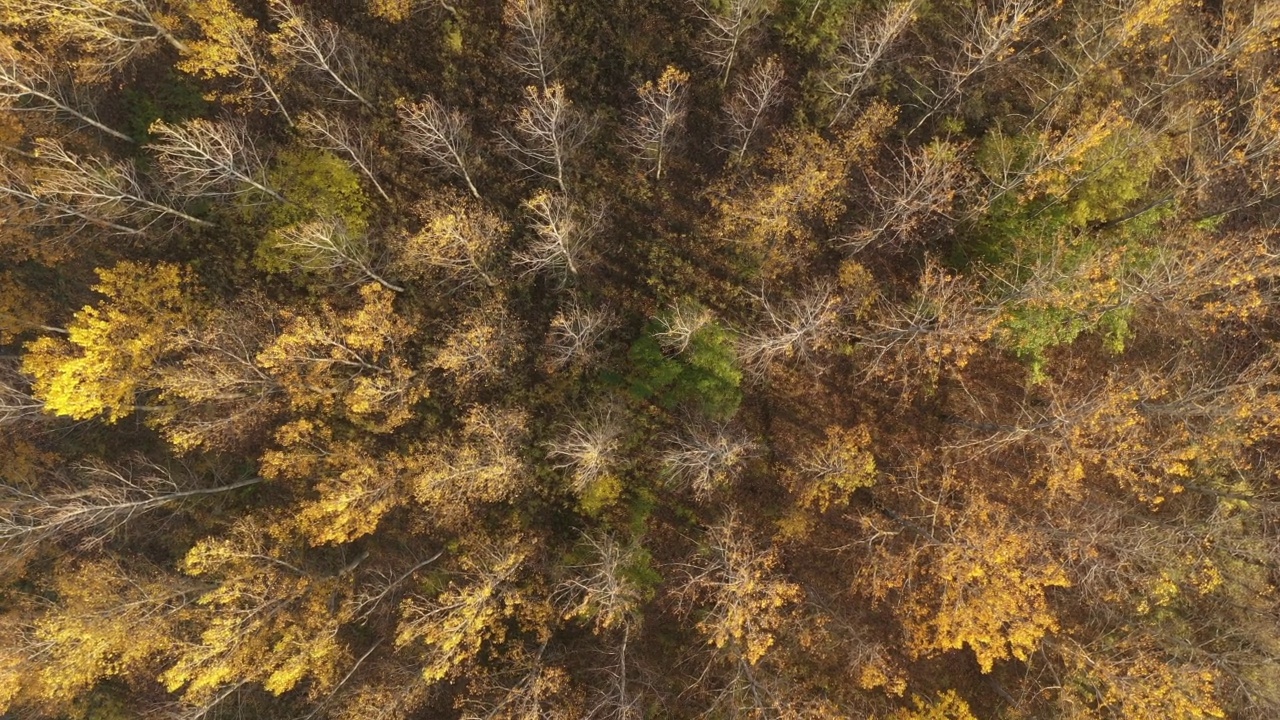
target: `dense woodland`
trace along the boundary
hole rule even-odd
[[[0,0],[0,717],[347,720],[598,718],[1161,719],[1280,717],[1280,313],[1280,1],[1239,0]]]

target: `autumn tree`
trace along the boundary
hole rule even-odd
[[[97,119],[92,108],[87,105],[71,86],[60,78],[52,61],[33,51],[18,52],[7,40],[0,48],[0,104],[8,109],[29,112],[41,112],[64,117],[126,142],[132,142],[132,137],[108,126]]]
[[[407,277],[434,279],[441,284],[454,287],[497,286],[502,275],[499,263],[499,255],[511,231],[510,226],[486,205],[449,193],[423,200],[414,211],[424,225],[418,231],[399,244],[393,264],[397,271]]]
[[[524,101],[514,121],[515,135],[503,133],[500,137],[519,166],[531,175],[544,177],[555,182],[561,193],[567,193],[575,158],[591,131],[591,125],[566,95],[563,85],[555,82],[544,90],[531,86],[526,88]]]
[[[196,309],[184,291],[190,281],[184,269],[171,264],[146,265],[123,261],[111,268],[98,270],[99,282],[93,289],[105,298],[96,306],[88,306],[77,312],[66,337],[44,337],[28,344],[22,369],[33,378],[34,394],[44,402],[46,411],[80,420],[103,416],[112,423],[134,412],[137,394],[151,387],[155,364],[177,346],[177,331],[191,322]]]
[[[268,57],[266,36],[259,30],[257,21],[239,12],[229,0],[210,0],[203,3],[190,3],[187,9],[190,18],[201,30],[203,39],[187,41],[188,49],[177,67],[184,72],[211,80],[230,79],[232,85],[229,90],[216,90],[209,94],[213,98],[237,104],[265,106],[280,112],[287,122],[292,123],[291,115],[286,108],[278,88],[280,81],[279,73]]]
[[[293,406],[301,410],[317,409],[338,412],[374,431],[390,431],[412,418],[412,405],[429,394],[422,375],[415,369],[405,346],[415,333],[415,327],[393,309],[395,293],[378,284],[370,283],[360,287],[361,305],[348,313],[323,305],[318,312],[303,314],[282,312],[283,332],[257,356],[257,363],[277,379],[285,389]]]
[[[0,13],[19,19],[20,23],[41,26],[47,30],[47,37],[55,43],[80,46],[92,59],[92,63],[113,71],[146,52],[159,40],[180,52],[188,52],[188,45],[174,36],[182,22],[180,16],[168,11],[159,3],[146,0],[38,0],[30,3],[6,2],[0,9]]]

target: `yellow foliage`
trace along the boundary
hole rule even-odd
[[[979,720],[972,713],[966,701],[959,696],[954,690],[947,690],[940,693],[936,701],[931,702],[913,695],[914,710],[900,710],[890,716],[890,720]]]
[[[65,338],[45,337],[28,344],[23,363],[24,371],[34,378],[34,394],[43,401],[48,411],[82,421],[105,414],[112,423],[133,412],[136,394],[147,387],[154,364],[174,345],[174,333],[191,322],[194,311],[181,289],[189,282],[186,271],[169,263],[149,265],[124,261],[109,269],[98,269],[100,283],[93,289],[107,298],[96,307],[86,307],[76,313]]]
[[[395,312],[393,305],[395,294],[377,283],[369,283],[361,288],[362,305],[353,313],[341,313],[326,305],[315,315],[285,313],[286,329],[257,358],[260,365],[275,376],[285,388],[295,408],[302,410],[341,410],[352,420],[375,432],[387,432],[407,422],[412,416],[412,405],[430,394],[427,387],[404,355],[404,344],[417,333],[412,323]]]
[[[1046,589],[1070,585],[1062,566],[1047,557],[1046,549],[1037,537],[1012,527],[1004,508],[982,498],[974,498],[962,513],[944,515],[952,523],[948,536],[936,537],[947,530],[935,524],[934,537],[922,546],[909,549],[905,557],[881,547],[872,567],[860,573],[860,582],[874,599],[883,600],[896,592],[898,613],[908,635],[907,649],[918,657],[969,647],[984,672],[990,672],[997,661],[1012,658],[1026,660],[1045,635],[1058,629],[1057,618],[1048,605]]]

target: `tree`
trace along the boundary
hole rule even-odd
[[[868,23],[851,22],[845,30],[835,61],[827,77],[822,81],[825,90],[834,96],[837,104],[832,114],[832,126],[841,121],[855,99],[873,80],[872,74],[884,60],[892,46],[915,19],[918,0],[897,0],[886,7],[881,15]]]
[[[464,315],[444,341],[442,346],[432,361],[432,365],[449,373],[461,391],[468,391],[489,382],[502,380],[521,349],[518,343],[519,323],[498,303],[488,303],[472,310]]]
[[[562,284],[579,273],[590,260],[590,245],[602,221],[602,214],[598,210],[593,214],[575,206],[564,196],[542,191],[523,204],[530,214],[535,237],[533,243],[515,258],[516,263],[524,268],[525,274],[549,273]]]
[[[739,341],[739,354],[746,368],[758,377],[763,377],[776,362],[786,359],[797,361],[806,366],[820,370],[822,366],[818,355],[821,350],[831,346],[833,332],[838,326],[840,299],[830,285],[820,285],[803,297],[790,300],[779,308],[762,295],[757,298],[763,309],[764,320],[761,329],[744,333]]]
[[[596,408],[575,419],[553,439],[547,443],[547,457],[556,469],[568,471],[573,489],[581,494],[609,476],[618,459],[624,429],[621,418],[612,407]]]
[[[395,292],[403,292],[404,288],[387,280],[376,267],[374,251],[365,235],[352,233],[343,218],[321,217],[316,219],[290,225],[275,231],[271,243],[272,250],[287,267],[308,273],[331,276],[344,282],[349,286],[371,281]]]
[[[278,110],[290,125],[293,121],[277,89],[278,70],[266,61],[263,46],[266,40],[259,31],[257,21],[241,14],[229,0],[208,0],[208,2],[188,4],[187,9],[190,17],[201,30],[205,39],[189,41],[187,54],[176,66],[182,71],[209,79],[234,78],[235,88],[229,92],[214,91],[210,96],[235,103],[255,105],[264,103]]]
[[[481,503],[511,502],[528,489],[532,480],[523,455],[528,444],[529,415],[521,410],[488,407],[477,405],[467,409],[457,432],[442,437],[428,446],[429,453],[422,454],[413,480],[415,497],[424,508],[428,509],[436,521],[448,525],[461,523],[474,516]]]
[[[11,110],[46,113],[66,116],[122,141],[133,143],[132,137],[109,127],[96,119],[92,110],[86,108],[75,92],[59,79],[53,63],[37,53],[29,50],[21,54],[6,41],[0,48],[0,105]]]
[[[831,426],[826,429],[824,442],[812,447],[798,459],[795,467],[788,472],[790,485],[800,507],[825,512],[833,507],[846,507],[856,489],[874,486],[878,477],[875,458],[871,451],[871,438],[869,430],[864,426],[849,428]]]
[[[580,298],[574,297],[551,319],[547,341],[550,366],[555,369],[589,366],[599,354],[599,344],[617,323],[613,315],[608,309],[587,307]]]
[[[554,181],[562,193],[568,194],[568,182],[575,157],[592,129],[567,96],[562,84],[554,83],[544,91],[532,86],[525,89],[525,100],[515,120],[515,129],[519,139],[505,133],[500,136],[521,168],[532,175],[540,175]]]
[[[498,266],[498,257],[512,230],[496,213],[482,204],[450,192],[427,198],[416,206],[415,213],[424,226],[398,246],[394,264],[396,271],[408,277],[428,278],[439,274],[439,284],[461,287],[483,286],[496,287],[501,276]]]
[[[743,161],[753,139],[757,138],[767,118],[768,113],[782,102],[782,82],[785,74],[781,64],[775,57],[771,56],[757,63],[748,74],[739,80],[732,95],[725,104],[725,114],[727,118],[727,140],[725,147],[739,163]]]
[[[0,364],[0,427],[36,421],[43,414],[44,404],[33,396],[29,381],[20,371],[17,363],[6,361]]]
[[[706,52],[712,65],[720,70],[720,83],[722,87],[727,85],[736,60],[745,51],[745,47],[756,29],[764,22],[773,9],[774,0],[729,0],[723,3],[712,3],[705,0],[694,0],[694,5],[706,22]]]
[[[531,552],[515,538],[511,543],[471,556],[463,556],[461,571],[443,592],[432,599],[413,594],[402,602],[395,640],[397,646],[426,645],[427,661],[420,672],[426,683],[436,683],[472,666],[483,648],[501,644],[506,639],[508,623],[517,613],[524,595],[515,581]]]
[[[703,612],[696,628],[706,638],[706,642],[724,653],[732,665],[742,661],[755,666],[775,642],[777,633],[786,621],[787,608],[801,601],[804,596],[799,586],[786,580],[778,571],[780,560],[775,551],[758,549],[737,515],[732,514],[708,530],[701,555],[684,566],[686,577],[678,593],[690,607],[699,607]],[[693,605],[696,598],[701,604]]]
[[[850,250],[857,251],[890,245],[898,247],[922,240],[917,234],[931,217],[945,217],[966,185],[966,171],[958,157],[959,149],[946,143],[935,143],[916,151],[905,150],[896,158],[900,168],[893,176],[885,177],[873,172],[870,177],[874,211],[872,223],[859,229],[847,243]]]
[[[371,110],[375,108],[366,96],[368,92],[364,87],[367,81],[364,61],[353,40],[345,36],[339,27],[327,21],[316,22],[289,0],[270,0],[269,9],[278,26],[278,31],[271,38],[277,53],[302,67],[321,82],[328,86],[329,91],[323,98],[332,102],[344,102],[357,101]]]
[[[416,333],[415,326],[393,309],[395,293],[378,284],[368,283],[360,288],[361,306],[350,312],[340,312],[324,304],[318,312],[309,314],[281,313],[286,326],[282,333],[257,356],[257,363],[276,378],[285,389],[293,406],[300,410],[340,411],[353,421],[374,432],[387,432],[407,422],[412,416],[412,406],[430,393],[404,346]]]
[[[82,706],[99,683],[124,680],[148,674],[181,643],[183,623],[189,618],[198,591],[191,582],[146,563],[126,565],[119,558],[103,557],[59,563],[46,579],[39,596],[33,593],[14,600],[23,613],[18,627],[8,627],[0,640],[0,656],[13,654],[23,659],[16,669],[21,673],[21,684],[16,689],[13,711],[44,715],[64,714]]]
[[[192,216],[170,205],[149,198],[132,163],[77,156],[56,140],[38,139],[37,156],[45,162],[35,168],[31,192],[41,209],[86,224],[126,231],[130,234],[143,232],[165,217],[175,218],[200,226],[209,227],[211,223]]]
[[[384,200],[390,201],[390,197],[377,179],[374,159],[375,143],[367,126],[350,123],[337,115],[320,111],[310,111],[299,116],[299,128],[316,148],[348,157],[355,166],[369,181]]]
[[[180,452],[188,452],[198,448],[233,449],[258,440],[266,434],[266,428],[284,409],[286,398],[282,385],[256,361],[257,356],[275,337],[277,330],[271,324],[276,311],[261,295],[249,294],[180,330],[175,340],[178,361],[160,367],[155,382],[159,407],[152,411],[148,422],[160,428],[173,448]]]
[[[8,0],[0,6],[0,13],[16,15],[25,24],[41,25],[48,29],[48,39],[57,44],[79,45],[104,70],[118,69],[137,56],[146,52],[155,41],[161,40],[180,52],[186,53],[190,48],[173,34],[180,22],[179,18],[164,11],[157,3],[146,0],[35,0],[31,3]]]
[[[663,349],[678,355],[688,350],[696,334],[715,320],[714,314],[694,301],[680,300],[670,307],[655,319],[659,328],[654,336]]]
[[[669,65],[657,82],[650,81],[636,89],[641,101],[641,108],[632,115],[628,144],[639,159],[654,163],[655,179],[661,180],[664,164],[675,140],[674,135],[683,123],[686,115],[685,98],[689,75]]]
[[[856,586],[878,603],[894,598],[896,613],[907,634],[907,649],[915,657],[929,656],[968,646],[984,673],[991,672],[996,661],[1011,658],[1026,660],[1038,647],[1042,637],[1058,629],[1058,622],[1047,601],[1048,587],[1068,587],[1070,582],[1037,533],[1019,528],[1004,507],[980,496],[970,497],[963,512],[926,501],[924,515],[914,518],[886,508],[883,513],[905,530],[899,542],[877,543],[871,564],[859,574]]]
[[[79,550],[91,550],[105,542],[129,522],[149,512],[195,498],[229,492],[259,483],[263,479],[254,477],[202,487],[199,481],[138,457],[126,467],[116,467],[99,462],[84,464],[74,469],[74,478],[61,478],[57,488],[27,491],[14,487],[0,489],[6,512],[0,523],[0,545],[20,557],[45,542],[76,540]]]
[[[185,574],[204,579],[210,586],[197,600],[203,610],[193,620],[200,633],[200,641],[179,647],[175,659],[158,678],[170,693],[181,691],[183,703],[209,709],[240,687],[253,682],[277,697],[306,681],[311,692],[323,692],[335,684],[350,652],[338,634],[352,614],[350,568],[342,568],[332,575],[300,568],[297,549],[278,541],[250,518],[243,518],[224,536],[202,540],[187,553],[182,564]]]
[[[65,338],[45,337],[27,344],[22,370],[33,378],[33,393],[44,402],[47,411],[82,421],[103,415],[112,423],[134,412],[136,394],[150,387],[156,363],[175,348],[177,331],[191,323],[195,310],[184,290],[190,281],[185,270],[169,263],[146,265],[123,261],[111,268],[97,270],[100,281],[93,289],[105,297],[97,307],[86,307],[77,312]]]
[[[149,147],[156,155],[160,168],[180,193],[192,198],[237,198],[258,193],[279,202],[288,202],[280,193],[266,185],[265,165],[244,124],[235,120],[213,121],[194,119],[176,126],[157,120],[149,130],[155,138]]]
[[[503,8],[503,19],[514,35],[508,59],[517,71],[535,83],[537,88],[545,93],[550,91],[559,62],[554,53],[555,35],[551,20],[551,12],[545,0],[505,0]]]
[[[661,461],[667,471],[668,481],[678,489],[692,488],[697,496],[706,497],[728,485],[741,469],[741,465],[755,453],[757,447],[755,442],[733,431],[726,423],[693,423],[678,433],[667,434],[664,439],[668,447],[661,454]]]
[[[960,49],[958,56],[949,67],[936,67],[943,77],[943,89],[931,91],[933,99],[929,101],[926,112],[914,129],[918,129],[930,117],[953,102],[974,77],[1008,60],[1014,53],[1010,51],[1014,43],[1022,39],[1031,27],[1049,17],[1055,6],[1054,0],[1001,0],[993,10],[985,4],[976,4],[965,16],[967,27],[963,36],[958,38]]]
[[[467,118],[458,111],[448,109],[432,96],[428,95],[417,103],[399,103],[398,114],[403,129],[402,137],[413,151],[425,157],[434,165],[462,178],[473,196],[477,199],[481,197],[471,177],[480,162]]]

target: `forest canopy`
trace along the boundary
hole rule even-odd
[[[1280,706],[1280,0],[0,0],[0,717],[26,720],[802,719],[1277,719]]]

